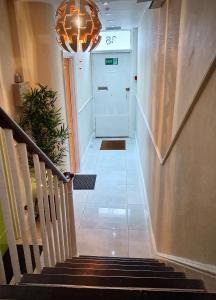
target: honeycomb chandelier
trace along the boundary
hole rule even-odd
[[[99,18],[99,10],[96,4],[91,0],[66,0],[61,3],[57,10],[56,15],[56,30],[58,37],[58,42],[63,49],[69,52],[76,52],[80,51],[83,52],[92,50],[100,43],[101,37],[99,34],[102,27]]]

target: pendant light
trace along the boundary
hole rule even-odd
[[[79,52],[92,51],[99,43],[101,39],[100,33],[102,26],[99,17],[99,10],[96,4],[91,0],[66,0],[61,3],[57,10],[56,15],[56,30],[58,37],[58,42],[63,49],[69,52]]]

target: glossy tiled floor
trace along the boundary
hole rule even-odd
[[[94,139],[88,152],[84,164],[81,169],[81,173],[86,174],[97,174],[96,186],[94,191],[74,191],[74,200],[78,249],[80,255],[94,255],[111,256],[152,257],[152,250],[147,222],[148,216],[141,187],[141,183],[138,170],[138,161],[135,139],[127,139],[127,146],[125,151],[100,151],[101,139]]]

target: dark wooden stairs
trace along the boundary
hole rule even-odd
[[[195,279],[188,279],[184,273],[175,271],[172,267],[167,267],[165,263],[154,259],[116,258],[85,256],[79,257],[68,260],[64,263],[59,263],[53,268],[44,268],[41,274],[24,274],[19,285],[14,286],[10,285],[4,286],[0,286],[0,299],[41,300],[80,299],[112,300],[121,299],[127,300],[150,299],[191,299],[189,300],[198,299],[216,299],[216,294],[207,293],[203,281]]]

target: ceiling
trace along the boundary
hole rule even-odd
[[[122,29],[130,29],[138,26],[139,21],[146,8],[149,7],[149,2],[144,2],[138,3],[136,2],[143,1],[149,1],[147,0],[94,0],[98,6],[100,10],[101,19],[104,30],[108,27],[122,27]],[[56,5],[56,8],[63,0],[16,0],[19,1],[29,1],[44,2],[51,3]]]
[[[144,11],[149,4],[145,3],[137,3],[137,0],[95,0],[95,2],[99,7],[101,15],[101,19],[103,26],[104,30],[107,27],[122,27],[122,29],[129,29],[135,27],[137,27],[140,19]]]

